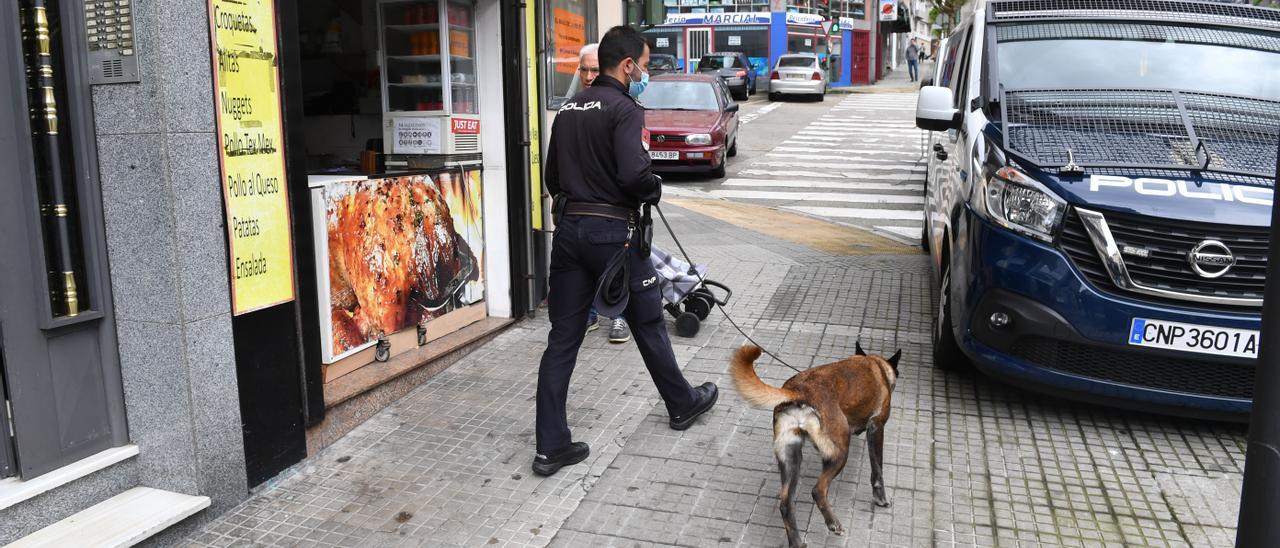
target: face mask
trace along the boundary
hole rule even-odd
[[[647,72],[641,71],[641,75],[638,80],[634,80],[629,82],[629,87],[628,91],[631,96],[638,97],[646,88],[649,81],[649,73]],[[628,74],[629,81],[632,77]],[[638,69],[638,64],[636,66]]]

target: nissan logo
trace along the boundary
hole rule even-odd
[[[1192,269],[1200,276],[1204,278],[1217,278],[1226,274],[1236,262],[1234,255],[1228,247],[1220,241],[1212,240],[1204,240],[1197,244],[1188,254],[1188,261]]]

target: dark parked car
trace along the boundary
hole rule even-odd
[[[650,59],[649,70],[650,76],[655,76],[668,73],[679,72],[676,56],[667,54],[651,54]]]
[[[653,78],[647,88],[638,98],[646,108],[646,126],[650,133],[650,153],[655,171],[709,171],[714,178],[725,177],[725,158],[736,155],[736,140],[739,124],[737,114],[739,107],[730,96],[728,89],[721,79],[708,75],[665,74]]]
[[[748,95],[756,93],[756,83],[757,75],[752,64],[743,53],[731,52],[718,52],[705,55],[700,60],[697,68],[699,73],[718,75],[725,83],[733,93],[734,97],[741,100],[747,99]]]

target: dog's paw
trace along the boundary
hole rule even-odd
[[[845,530],[840,522],[836,522],[827,524],[829,530],[834,534],[839,536],[843,536],[845,534]]]
[[[874,503],[877,507],[887,508],[891,506],[891,502],[886,498],[875,498]]]

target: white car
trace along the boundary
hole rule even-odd
[[[801,95],[814,97],[821,102],[825,97],[825,93],[829,83],[827,71],[816,54],[802,53],[804,54],[787,54],[780,57],[771,74],[769,88],[769,100],[779,100],[782,95]]]

